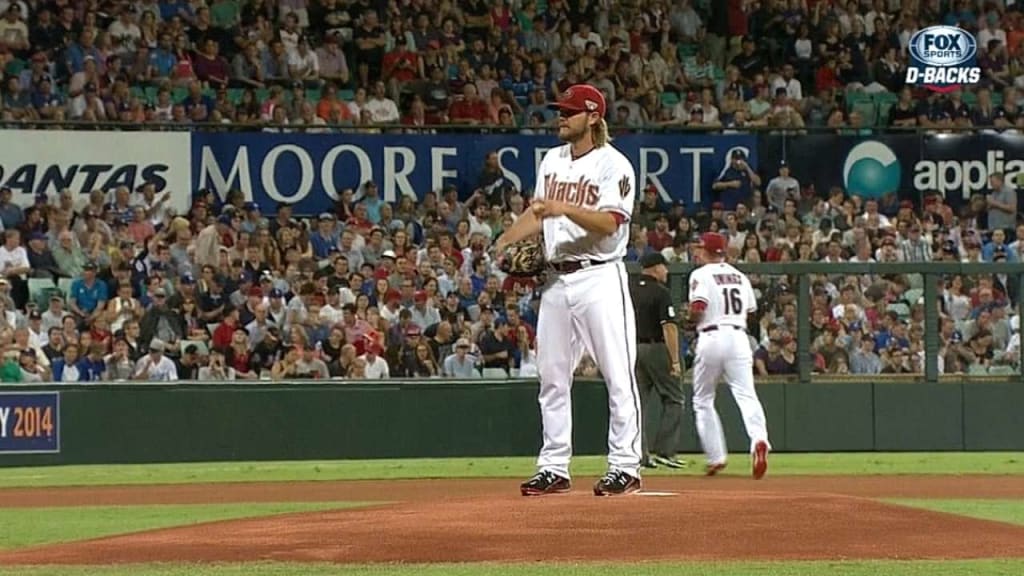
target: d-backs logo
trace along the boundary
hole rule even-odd
[[[628,176],[623,176],[619,183],[619,191],[622,198],[626,198],[631,191],[631,185]]]
[[[545,199],[559,201],[583,207],[592,207],[597,205],[600,196],[598,186],[585,177],[580,177],[578,181],[573,182],[557,180],[555,175],[545,175]]]
[[[957,90],[961,85],[978,83],[981,79],[981,69],[976,65],[977,43],[973,35],[957,27],[951,26],[931,26],[915,32],[909,43],[910,61],[905,80],[907,84],[921,85],[930,90],[943,93]]]

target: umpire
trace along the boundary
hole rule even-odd
[[[666,283],[668,274],[667,261],[660,253],[654,252],[644,256],[640,261],[642,275],[633,278],[630,287],[636,315],[638,347],[636,374],[642,401],[645,407],[653,392],[660,398],[662,409],[653,445],[648,441],[647,429],[654,426],[651,410],[642,410],[645,418],[643,440],[644,466],[653,468],[661,465],[672,468],[681,468],[686,465],[675,458],[677,445],[682,431],[684,398],[680,376],[681,370],[676,315]]]

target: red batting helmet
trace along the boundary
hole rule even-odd
[[[701,235],[701,245],[705,251],[715,254],[724,254],[728,243],[726,237],[721,234],[714,232],[708,232]]]
[[[569,87],[558,99],[558,101],[549,105],[551,108],[575,112],[596,112],[603,118],[606,112],[606,104],[604,96],[602,92],[594,86],[587,84],[577,84]]]

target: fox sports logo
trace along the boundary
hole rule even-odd
[[[918,31],[911,38],[909,45],[910,63],[906,76],[906,83],[921,85],[938,92],[949,92],[958,89],[962,85],[979,83],[981,78],[981,70],[975,63],[977,52],[977,43],[973,35],[957,27],[951,26],[931,26]]]

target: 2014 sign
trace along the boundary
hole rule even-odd
[[[5,392],[0,394],[0,453],[56,453],[60,451],[60,424],[59,393],[55,392],[21,393]]]

